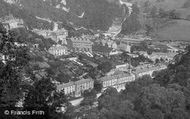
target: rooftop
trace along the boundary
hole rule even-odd
[[[66,87],[73,86],[74,84],[74,82],[72,80],[71,82],[65,83],[64,83],[57,85],[57,90],[61,90]]]
[[[52,48],[51,46],[49,50],[56,50],[67,49],[67,47],[66,46],[58,45],[53,45]]]
[[[161,56],[173,57],[178,53],[168,53],[158,52],[154,52],[149,56],[151,57],[158,56],[162,57]]]
[[[64,83],[57,85],[57,90],[61,90],[66,87],[72,86],[78,84],[83,84],[87,82],[91,82],[94,81],[94,80],[90,78],[86,79],[82,78],[84,79],[79,80],[74,82],[75,81],[71,81],[67,83]]]
[[[115,79],[120,78],[128,77],[133,76],[131,74],[122,72],[120,71],[115,72],[114,74],[100,78],[99,80],[104,81]]]
[[[95,43],[92,48],[93,51],[98,52],[110,53],[112,50],[112,48],[107,47],[109,46],[104,46],[100,44]]]
[[[167,68],[167,66],[165,65],[160,65],[162,64],[158,65],[152,65],[147,64],[143,65],[136,67],[134,73],[137,74],[145,72],[154,71]]]
[[[90,78],[86,79],[83,78],[83,79],[76,81],[75,84],[82,84],[87,82],[91,82],[94,81],[94,80]]]

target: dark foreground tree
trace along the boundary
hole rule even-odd
[[[22,82],[24,79],[23,75],[23,71],[28,65],[29,60],[28,49],[26,46],[24,46],[20,39],[16,39],[15,34],[14,32],[8,32],[4,30],[1,24],[0,27],[0,53],[1,57],[0,64],[1,64],[0,71],[0,106],[9,106],[14,107],[18,101],[19,101],[22,96],[23,93],[22,92],[21,86]]]
[[[52,83],[50,78],[42,78],[41,80],[37,81],[31,86],[27,89],[30,89],[27,91],[29,91],[26,95],[24,106],[24,108],[29,109],[31,108],[36,109],[40,109],[45,111],[45,116],[38,117],[41,119],[41,118],[44,119],[48,118],[55,119],[59,119],[64,116],[60,109],[63,107],[66,109],[69,104],[65,95],[64,96],[64,92],[57,92],[56,90],[56,86]],[[32,117],[30,118],[35,118],[33,117]]]

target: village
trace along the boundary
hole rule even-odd
[[[68,37],[68,31],[63,28],[59,28],[57,23],[55,21],[54,25],[53,30],[34,29],[31,31],[43,37],[52,39],[56,44],[54,44],[48,49],[46,49],[48,53],[54,56],[54,57],[62,62],[65,62],[65,69],[61,69],[70,75],[71,74],[72,79],[67,79],[67,81],[61,77],[59,81],[55,79],[53,82],[57,85],[57,91],[61,91],[64,90],[64,94],[68,96],[70,101],[74,106],[79,105],[83,98],[82,97],[84,91],[89,90],[93,90],[96,82],[100,83],[102,85],[102,89],[97,93],[99,94],[109,87],[113,87],[120,91],[125,89],[126,84],[134,81],[139,78],[147,75],[154,78],[154,72],[160,71],[166,69],[168,64],[173,62],[173,60],[177,54],[185,52],[183,42],[171,42],[155,41],[149,37],[145,36],[141,34],[120,37],[109,35],[103,35],[100,33],[93,35],[89,35],[83,34],[78,37]],[[0,19],[6,29],[9,30],[17,28],[24,28],[24,22],[20,19],[15,18],[12,16],[8,16],[6,19]],[[96,74],[92,71],[88,70],[89,67],[95,70],[99,70]],[[34,44],[34,47],[38,49],[40,47],[39,44]],[[80,73],[77,72],[80,70]]]

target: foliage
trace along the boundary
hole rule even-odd
[[[101,91],[103,87],[103,86],[101,82],[97,80],[95,80],[94,83],[94,90],[98,91],[96,92],[101,92]]]
[[[146,113],[151,110],[159,110],[165,115],[167,115],[173,112],[173,110],[178,108],[183,109],[185,109],[185,97],[183,93],[184,92],[178,91],[180,90],[176,91],[173,89],[161,87],[159,85],[155,84],[149,86],[148,87],[144,87],[140,96],[136,103],[137,107],[136,105],[137,110],[140,110],[142,114]]]
[[[28,65],[33,63],[30,62],[35,62],[33,59],[31,60],[28,47],[26,41],[24,40],[22,35],[23,34],[17,34],[17,32],[11,31],[6,32],[3,28],[0,23],[0,53],[1,57],[0,64],[0,106],[3,107],[15,107],[18,103],[18,102],[22,100],[23,104],[23,109],[27,110],[33,109],[40,110],[40,109],[45,111],[46,116],[42,117],[44,118],[48,118],[57,119],[65,116],[63,114],[58,112],[57,110],[61,107],[65,107],[69,106],[69,103],[67,102],[67,98],[64,94],[64,92],[58,92],[57,93],[55,84],[52,83],[52,77],[56,74],[52,73],[49,73],[51,74],[46,77],[40,78],[38,79],[35,75],[36,70],[40,70],[41,69],[37,66],[34,70],[35,66]],[[16,37],[18,36],[22,36],[22,37]],[[43,57],[39,57],[40,59]],[[46,70],[48,73],[48,69]]]
[[[189,8],[190,6],[190,1],[188,0],[184,3],[183,8]]]
[[[121,118],[130,119],[137,119],[141,117],[137,112],[133,110],[134,108],[134,104],[127,100],[122,100],[119,95],[119,94],[116,89],[109,87],[111,88],[106,89],[103,93],[98,100],[98,108],[100,112],[100,119],[123,119]]]
[[[0,24],[0,26],[0,49],[0,53],[2,58],[0,62],[1,62],[0,73],[0,106],[12,106],[14,107],[18,101],[19,101],[22,96],[23,92],[21,88],[22,81],[24,80],[23,74],[23,70],[28,66],[28,63],[30,58],[28,54],[28,48],[25,46],[19,46],[14,43],[21,44],[23,43],[18,39],[15,38],[15,33],[13,32],[6,32]]]
[[[132,7],[133,11],[129,17],[127,17],[127,18],[122,25],[122,29],[121,34],[127,34],[136,33],[139,29],[140,31],[141,25],[138,17],[139,13],[139,9],[137,5],[138,4],[134,4]]]
[[[97,119],[124,119],[122,118],[129,119],[160,119],[188,119],[190,114],[189,112],[190,108],[190,78],[189,71],[190,64],[189,59],[190,53],[188,52],[181,54],[175,63],[176,64],[170,64],[167,69],[155,73],[155,78],[153,79],[149,76],[145,76],[136,80],[136,81],[126,84],[126,89],[120,93],[115,89],[110,87],[104,91],[98,99],[98,106],[96,110],[93,114],[91,113],[85,113],[87,119],[90,119],[90,116],[97,117]]]
[[[105,62],[104,62],[99,65],[98,66],[97,68],[103,72],[104,73],[105,73],[109,72],[112,68],[112,63],[111,63],[107,61]]]
[[[96,91],[94,90],[89,90],[91,91],[87,90],[85,91],[84,91],[83,95],[84,99],[81,103],[80,105],[83,106],[93,106],[93,105],[96,100]]]
[[[35,82],[32,86],[28,86],[28,91],[25,97],[24,105],[24,109],[28,109],[32,108],[39,109],[44,109],[46,113],[46,116],[42,118],[48,118],[57,119],[61,117],[59,116],[63,116],[59,111],[58,109],[62,108],[60,107],[65,107],[69,106],[69,102],[68,104],[67,99],[63,92],[55,92],[56,88],[55,84],[52,83],[50,78],[43,77],[42,79]],[[32,116],[31,118],[33,118]]]

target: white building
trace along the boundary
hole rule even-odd
[[[145,64],[137,67],[136,67],[134,71],[132,72],[135,74],[136,78],[143,77],[141,76],[147,75],[151,76],[151,78],[154,71],[159,71],[167,68],[167,66],[165,65],[155,65]]]
[[[149,58],[153,61],[156,61],[156,59],[160,59],[158,60],[162,59],[168,62],[172,60],[173,60],[173,58],[178,54],[174,52],[175,53],[171,52],[167,53],[157,52],[153,52],[152,54],[147,57]]]
[[[50,38],[54,41],[56,42],[61,41],[63,45],[64,44],[68,44],[67,43],[66,39],[68,35],[68,31],[63,28],[64,29],[60,29],[54,28],[54,31],[48,30],[44,30],[34,29],[33,32],[38,33],[36,34],[41,35],[45,38]]]
[[[130,43],[120,43],[118,46],[118,50],[127,51],[125,52],[131,53],[131,45],[128,44]]]
[[[76,52],[92,52],[92,48],[93,42],[91,41],[90,40],[88,37],[83,36],[81,37],[72,37],[71,39],[73,50]]]
[[[18,19],[14,17],[12,16],[14,15],[11,15],[7,16],[3,18],[0,19],[0,23],[1,21],[3,25],[7,30],[10,30],[16,28],[20,28],[24,27],[24,21],[22,19]]]
[[[76,97],[80,97],[82,93],[86,90],[90,90],[94,88],[94,80],[92,79],[82,79],[80,80],[79,80],[75,82],[70,82],[61,84],[57,86],[57,90],[60,91],[64,90],[65,95],[68,95]]]
[[[113,87],[117,89],[119,91],[123,89],[125,89],[125,87],[126,83],[131,82],[135,80],[135,75],[133,74],[121,72],[118,73],[117,73],[107,76],[103,77],[99,79],[102,83],[103,85],[103,90],[104,90],[108,87]]]
[[[68,54],[68,50],[66,46],[58,45],[52,45],[54,46],[50,47],[48,51],[49,51],[49,53],[55,56],[59,56],[66,55]]]

